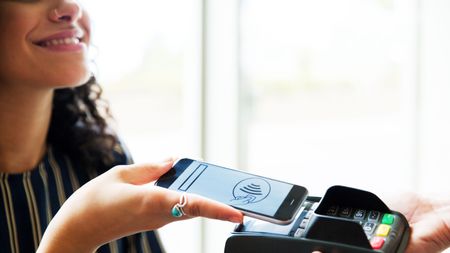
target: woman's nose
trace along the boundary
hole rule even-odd
[[[79,19],[82,15],[82,9],[78,1],[74,0],[61,0],[63,1],[58,1],[58,4],[51,10],[50,11],[49,16],[50,20],[54,21],[55,22],[67,22],[71,23],[74,22]]]

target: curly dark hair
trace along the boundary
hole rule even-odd
[[[106,171],[114,162],[114,148],[118,142],[118,138],[108,126],[108,122],[112,117],[109,111],[109,107],[105,100],[101,99],[102,89],[93,76],[89,81],[83,85],[73,88],[64,88],[55,90],[53,101],[52,117],[48,134],[47,142],[56,149],[60,150],[68,155],[87,170]]]

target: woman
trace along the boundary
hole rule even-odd
[[[173,161],[157,164],[123,165],[130,163],[130,159],[114,132],[107,125],[107,108],[101,105],[100,96],[101,90],[89,73],[87,53],[90,40],[89,19],[75,0],[0,0],[0,115],[0,247],[3,252],[57,252],[162,252],[158,239],[152,231],[173,221],[198,216],[220,219],[235,222],[242,222],[242,214],[231,207],[189,194],[186,206],[178,206],[180,197],[178,193],[153,186],[152,182],[170,169]],[[408,252],[438,252],[450,245],[449,216],[449,203],[442,202],[438,207],[427,200],[415,198],[406,206],[401,206],[412,224],[413,232]],[[171,216],[171,209],[178,207],[186,214],[181,217]]]
[[[78,2],[70,0],[44,0],[40,1],[0,0],[0,112],[0,247],[2,252],[35,252],[39,245],[39,252],[93,252],[105,243],[110,243],[100,248],[98,252],[162,252],[158,239],[153,232],[130,235],[138,232],[156,229],[172,221],[195,216],[203,216],[238,222],[242,222],[242,214],[232,208],[212,201],[189,195],[187,205],[182,208],[186,215],[179,218],[171,216],[171,209],[179,200],[178,193],[155,187],[151,184],[171,167],[172,160],[165,163],[122,166],[131,162],[114,132],[107,125],[107,108],[101,103],[100,96],[101,90],[90,73],[87,54],[90,41],[90,26],[88,17]],[[111,241],[125,236],[129,237],[115,242]],[[101,177],[95,177],[106,171]],[[72,193],[84,184],[80,190]]]

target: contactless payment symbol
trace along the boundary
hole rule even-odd
[[[271,190],[270,184],[266,180],[259,178],[249,178],[241,181],[234,186],[233,191],[233,195],[234,199],[231,200],[232,204],[239,205],[245,205],[261,201],[266,198],[269,194]]]

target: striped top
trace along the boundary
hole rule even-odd
[[[24,253],[35,252],[46,228],[52,218],[67,198],[82,185],[97,175],[75,167],[77,167],[68,157],[49,147],[46,155],[36,168],[25,173],[17,174],[0,173],[0,253]],[[162,252],[157,235],[153,232],[146,232],[126,237],[102,246],[97,252],[104,253],[120,253],[124,252],[137,253],[158,253]],[[121,151],[117,156],[117,164],[130,164],[130,158]]]

